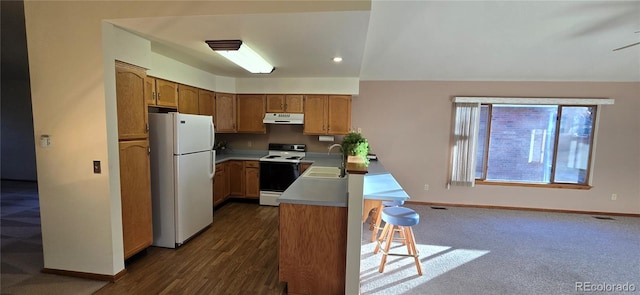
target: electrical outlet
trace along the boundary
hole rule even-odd
[[[428,184],[424,184],[424,191],[428,191],[429,189],[429,185]]]
[[[362,133],[362,128],[357,128],[357,133]]]
[[[611,195],[611,200],[617,200],[617,193],[616,195],[615,193]]]

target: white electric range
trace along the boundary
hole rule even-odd
[[[285,144],[271,143],[269,146],[269,151],[267,155],[259,159],[260,163],[260,205],[278,206],[277,198],[300,176],[299,169],[299,164],[306,154],[306,145],[302,144]]]

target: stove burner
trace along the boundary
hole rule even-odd
[[[292,163],[297,164],[305,157],[306,145],[300,144],[273,144],[269,143],[269,154],[261,158],[260,157],[260,161],[267,162],[273,162]]]

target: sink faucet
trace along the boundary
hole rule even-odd
[[[332,144],[328,149],[328,153],[326,154],[330,154],[333,148],[338,147],[339,147],[342,154],[341,157],[340,173],[339,177],[343,179],[346,175],[346,155],[343,150],[341,144]]]

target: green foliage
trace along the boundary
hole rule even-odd
[[[369,151],[369,145],[367,140],[361,133],[353,132],[349,132],[343,139],[341,145],[345,156],[352,155],[360,156],[365,162],[368,166],[369,161],[366,157]]]

